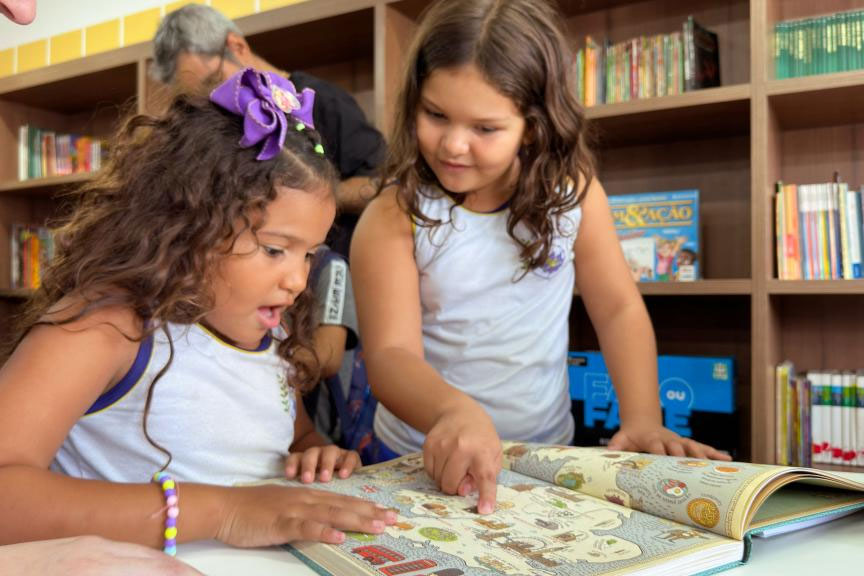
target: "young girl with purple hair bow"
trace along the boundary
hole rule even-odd
[[[178,542],[215,538],[235,546],[266,546],[297,540],[343,541],[345,530],[379,533],[396,520],[394,514],[369,502],[303,488],[235,486],[285,474],[307,482],[348,476],[359,463],[356,453],[323,444],[298,400],[301,392],[318,380],[318,363],[311,340],[315,304],[306,285],[312,261],[334,218],[333,172],[312,123],[313,91],[297,92],[288,80],[247,68],[213,91],[210,100],[181,95],[160,118],[138,114],[116,132],[108,165],[75,193],[76,206],[56,229],[56,256],[27,307],[0,376],[0,508],[11,521],[0,523],[0,544],[92,534],[158,547],[173,554]]]

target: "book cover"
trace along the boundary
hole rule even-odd
[[[424,471],[421,454],[412,454],[389,462],[359,469],[350,479],[311,485],[315,488],[367,498],[399,511],[397,523],[378,535],[350,533],[343,544],[299,543],[286,547],[320,574],[459,576],[569,576],[631,573],[673,575],[715,571],[732,567],[748,559],[750,534],[763,534],[782,524],[783,531],[820,519],[830,520],[864,507],[864,484],[834,474],[771,466],[608,451],[604,449],[505,443],[495,512],[485,515],[476,514],[476,496],[449,496],[440,493]],[[793,485],[795,481],[819,476],[821,485]],[[298,485],[281,478],[274,483]]]
[[[685,90],[690,91],[711,87],[720,86],[719,44],[717,34],[705,28],[693,19],[690,15],[683,26],[685,60]]]
[[[658,356],[658,390],[665,426],[682,436],[696,439],[725,451],[734,457],[739,453],[738,436],[727,432],[738,429],[735,401],[735,366],[733,357],[662,356]],[[568,356],[568,373],[573,414],[576,426],[575,443],[583,445],[606,445],[619,427],[620,421],[617,397],[601,352],[570,352]]]
[[[699,190],[694,190],[618,195],[609,196],[609,203],[623,252],[635,281],[645,282],[658,281],[692,281],[701,278],[700,267]]]

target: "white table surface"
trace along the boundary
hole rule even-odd
[[[766,539],[755,538],[749,563],[727,572],[733,576],[764,575],[801,576],[834,576],[849,575],[864,576],[864,511],[836,521],[797,532]],[[239,574],[253,574],[257,576],[318,576],[288,552],[278,548],[256,549],[241,549],[231,548],[214,541],[208,541],[179,545],[177,557],[210,576],[235,576]]]

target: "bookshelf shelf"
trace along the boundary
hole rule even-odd
[[[86,113],[107,106],[123,106],[137,95],[137,79],[138,59],[132,57],[142,53],[142,47],[124,52],[123,57],[106,57],[101,60],[111,65],[95,66],[86,58],[36,70],[32,72],[0,79],[0,99],[3,103],[12,102],[32,108],[51,111],[67,115]]]
[[[23,300],[27,299],[32,293],[32,290],[26,289],[0,289],[0,299]]]
[[[597,105],[586,110],[586,114],[600,129],[600,146],[617,146],[686,138],[718,137],[749,134],[751,88],[748,83],[734,86],[724,86],[680,94],[618,103]]]
[[[864,122],[864,108],[861,104],[864,100],[864,70],[770,81],[766,85],[766,91],[773,113],[776,117],[780,127],[787,130],[818,127]]]
[[[76,173],[78,174],[31,179],[20,181],[12,181],[0,183],[0,194],[42,194],[51,195],[65,187],[88,181],[93,177],[92,173]]]
[[[152,50],[149,44],[141,44],[113,50],[15,75],[0,78],[0,99],[21,99],[27,90],[32,90],[31,94],[37,94],[41,92],[50,92],[58,83],[68,81],[70,87],[80,87],[84,94],[92,94],[94,85],[88,84],[88,80],[103,80],[111,77],[105,74],[109,71],[127,67],[149,56]],[[71,95],[55,95],[58,100]],[[104,87],[100,84],[96,84],[100,89]]]
[[[690,296],[735,295],[750,296],[752,289],[752,282],[748,279],[726,279],[722,280],[703,280],[691,282],[664,283],[658,282],[637,284],[642,295],[673,296]]]
[[[748,279],[724,279],[720,280],[701,280],[690,282],[641,282],[636,284],[642,296],[710,296],[721,295],[732,296],[736,295],[749,296],[752,292],[752,282]],[[580,295],[577,288],[573,295]]]
[[[773,295],[864,295],[864,280],[803,280],[799,281],[781,280],[770,280],[768,286],[768,292]]]
[[[840,472],[847,472],[864,473],[864,466],[838,465],[830,464],[814,463],[813,466],[814,468],[822,470]]]
[[[595,120],[604,118],[653,113],[668,110],[685,110],[690,108],[715,105],[741,101],[749,103],[751,89],[749,84],[742,84],[733,86],[723,86],[688,92],[681,94],[633,100],[626,102],[596,105],[587,109],[586,113],[589,118]],[[705,108],[699,111],[704,112]]]

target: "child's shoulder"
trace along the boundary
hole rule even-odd
[[[144,322],[130,307],[119,305],[104,305],[100,306],[89,304],[87,300],[80,296],[66,296],[51,306],[40,320],[40,325],[56,327],[70,333],[95,332],[111,341],[137,343],[144,333]]]
[[[390,185],[383,189],[367,206],[362,213],[358,228],[371,228],[376,230],[386,229],[410,229],[410,216],[404,199],[400,197],[402,193],[396,185]]]

